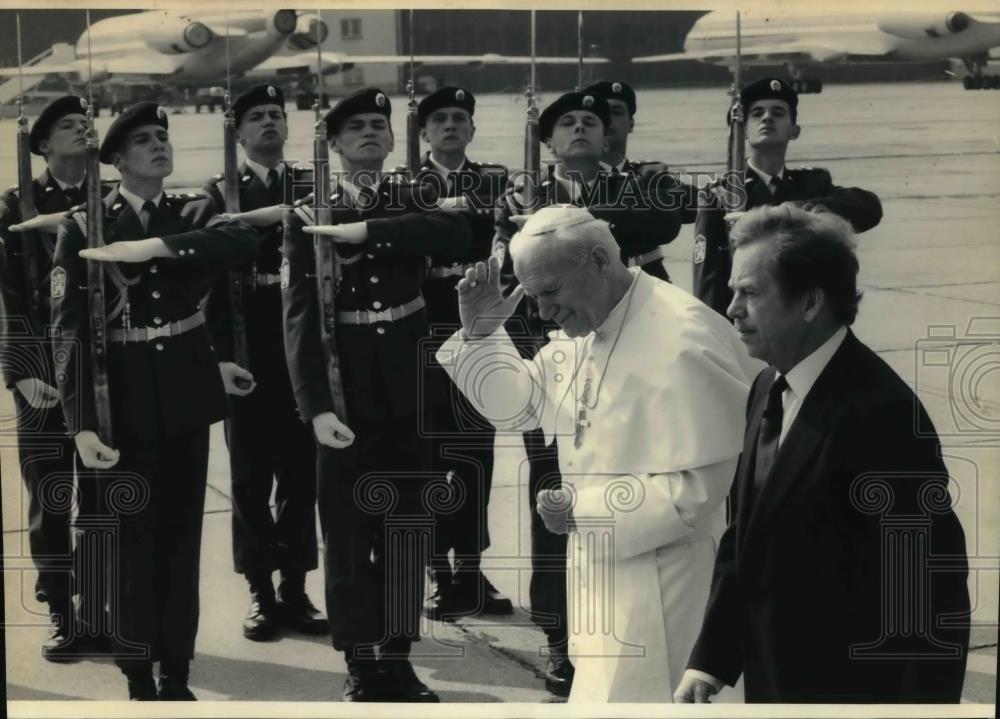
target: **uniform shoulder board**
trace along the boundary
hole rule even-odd
[[[165,199],[169,202],[175,204],[181,204],[193,201],[207,199],[207,195],[203,193],[185,193],[181,194],[166,194]]]
[[[82,203],[72,207],[68,211],[67,209],[67,214],[72,214],[76,213],[81,212],[85,213],[87,208],[86,203]]]
[[[479,169],[483,174],[490,175],[504,175],[508,174],[508,168],[502,164],[496,163],[478,163]]]
[[[210,186],[216,184],[224,180],[224,173],[219,173],[210,178],[210,180],[205,185]]]

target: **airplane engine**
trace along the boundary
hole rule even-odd
[[[286,9],[274,12],[266,11],[266,32],[269,37],[277,37],[289,35],[296,31],[297,27],[298,19],[295,11]]]
[[[160,52],[167,54],[183,54],[197,50],[208,44],[213,36],[211,30],[203,23],[165,14],[163,21],[142,30],[141,34],[146,43]]]
[[[326,23],[311,15],[302,15],[298,18],[295,32],[291,36],[288,43],[291,48],[299,50],[309,50],[324,42],[328,35],[328,29]]]
[[[963,32],[973,23],[971,17],[963,12],[951,12],[949,13],[907,13],[884,17],[877,20],[877,26],[881,31],[898,37],[915,40],[948,36]]]

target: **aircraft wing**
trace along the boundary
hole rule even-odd
[[[488,53],[480,55],[415,55],[412,59],[417,65],[473,65],[514,64],[523,65],[530,64],[531,56],[510,56]],[[317,60],[317,54],[314,50],[293,55],[281,56],[273,56],[255,66],[252,71],[255,74],[271,72],[280,73],[300,70],[315,73]],[[331,72],[342,66],[373,64],[407,65],[411,60],[410,55],[346,55],[337,53],[323,52],[324,73]],[[537,64],[576,64],[579,59],[575,57],[535,57]],[[608,58],[584,58],[583,62],[588,65],[609,63]]]
[[[744,62],[785,61],[799,61],[825,62],[847,59],[853,57],[875,58],[886,56],[894,49],[891,42],[876,38],[865,37],[836,44],[813,41],[798,41],[768,45],[749,45],[741,48],[741,57]],[[685,60],[693,60],[723,65],[736,60],[736,47],[729,47],[703,51],[675,53],[636,57],[632,59],[633,63],[674,62]]]
[[[111,75],[155,76],[175,74],[184,56],[167,56],[153,53],[149,55],[135,56],[124,56],[108,60],[95,61],[92,66],[94,74],[98,76]],[[25,76],[36,76],[69,74],[76,73],[83,79],[89,74],[90,66],[86,60],[78,60],[68,63],[40,63],[36,65],[26,66],[22,70],[16,67],[8,68],[0,68],[0,77],[17,77],[22,71]]]
[[[21,74],[28,76],[37,76],[53,74],[57,74],[74,73],[78,71],[78,65],[74,63],[68,63],[64,64],[50,64],[20,67],[0,68],[0,77],[16,77]]]

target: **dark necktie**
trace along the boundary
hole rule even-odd
[[[276,169],[273,168],[268,171],[267,176],[266,183],[268,188],[274,188],[279,180],[279,175]]]
[[[755,493],[759,493],[767,480],[773,466],[782,429],[783,412],[782,393],[789,386],[785,377],[781,376],[773,384],[769,391],[766,406],[763,414],[757,441],[756,460],[754,478]]]
[[[782,186],[783,182],[781,177],[776,175],[771,177],[769,184],[772,194],[772,195],[776,196],[780,193]]]
[[[143,203],[141,210],[140,217],[144,230],[148,233],[151,220],[157,209],[157,205],[153,202],[148,200]]]
[[[84,200],[83,193],[83,188],[78,186],[67,186],[64,191],[67,199],[70,205],[75,205],[80,203]]]

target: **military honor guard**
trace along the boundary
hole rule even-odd
[[[433,444],[433,472],[448,478],[459,504],[441,513],[435,528],[428,589],[422,613],[430,619],[441,619],[462,614],[510,614],[513,610],[511,600],[498,591],[481,570],[481,553],[489,547],[488,506],[492,479],[494,430],[453,386],[436,362],[429,362],[424,412]],[[421,165],[418,181],[439,185],[439,196],[450,199],[463,198],[473,232],[473,244],[447,249],[431,257],[423,290],[432,333],[428,353],[434,353],[443,341],[460,326],[455,287],[467,268],[491,255],[495,207],[507,184],[508,172],[503,165],[473,162],[465,152],[475,133],[475,97],[467,88],[443,87],[421,101],[417,108],[421,139],[431,146]],[[449,560],[449,552],[454,551],[454,570]]]
[[[746,86],[740,94],[745,120],[747,149],[745,187],[745,210],[765,205],[775,205],[790,201],[823,207],[849,221],[855,233],[865,232],[878,224],[882,216],[881,204],[876,194],[860,189],[835,186],[828,170],[820,168],[788,168],[785,163],[789,143],[799,137],[802,128],[797,124],[798,94],[789,84],[777,78],[763,78]],[[707,187],[700,194],[693,255],[693,294],[724,316],[732,297],[729,282],[732,263],[728,241],[727,204],[736,198],[728,198],[721,181]]]
[[[256,85],[238,97],[232,107],[237,136],[247,158],[239,167],[239,211],[263,216],[270,210],[271,218],[247,216],[247,221],[255,226],[260,237],[257,256],[231,273],[220,273],[206,305],[207,319],[232,410],[225,424],[232,481],[232,527],[235,570],[246,577],[252,600],[243,624],[243,636],[256,641],[272,638],[280,624],[311,635],[328,632],[326,617],[313,605],[305,591],[305,574],[318,566],[315,518],[316,492],[315,443],[311,429],[299,419],[283,349],[280,280],[283,207],[308,194],[310,180],[282,158],[288,132],[284,95],[276,85]],[[225,212],[225,178],[218,174],[204,187],[217,212]],[[245,342],[249,367],[239,367],[233,340]],[[269,499],[276,482],[276,513],[272,516]],[[271,574],[278,569],[281,579],[276,596]],[[242,313],[242,327],[234,328],[233,312]],[[243,338],[233,338],[236,330],[246,333]],[[234,293],[229,283],[239,283]]]
[[[107,650],[106,627],[102,627],[103,605],[94,582],[84,583],[64,566],[72,559],[71,504],[58,498],[72,492],[75,447],[67,432],[57,388],[50,341],[46,339],[50,318],[50,281],[56,229],[21,233],[20,189],[16,185],[0,197],[0,291],[2,299],[2,337],[0,341],[0,362],[6,387],[12,391],[17,413],[18,449],[21,471],[28,498],[28,535],[30,552],[39,574],[35,586],[35,600],[47,604],[52,628],[41,652],[48,661],[65,662]],[[31,190],[37,215],[59,215],[85,199],[86,141],[87,121],[85,100],[72,94],[56,99],[44,109],[30,129],[30,151],[45,158],[46,168],[32,183]],[[74,611],[73,593],[80,593],[79,613]],[[98,626],[87,626],[96,618]]]
[[[285,217],[282,280],[286,354],[295,395],[303,420],[311,423],[318,442],[318,504],[325,547],[326,595],[334,648],[345,653],[348,673],[343,700],[435,702],[438,696],[417,677],[409,660],[411,643],[418,639],[426,558],[420,557],[420,541],[428,541],[434,512],[423,493],[430,477],[431,446],[419,429],[420,393],[424,365],[423,344],[430,332],[422,289],[429,256],[468,257],[473,243],[469,220],[461,213],[427,212],[436,199],[423,183],[411,183],[405,175],[380,172],[394,142],[389,98],[378,88],[364,88],[341,100],[325,117],[330,150],[339,156],[342,171],[327,201],[333,224],[317,227],[312,198],[298,203]],[[314,243],[332,241],[309,233],[331,236],[336,247],[338,271],[334,288],[327,288],[327,264],[318,267]],[[334,398],[342,391],[345,407],[336,415]],[[339,378],[329,371],[329,360],[339,362]],[[320,272],[325,294],[320,295],[316,273]],[[329,334],[335,336],[336,354],[330,349]]]
[[[199,304],[206,282],[220,267],[247,262],[256,255],[258,236],[248,225],[215,217],[212,201],[202,195],[173,195],[163,191],[164,180],[174,168],[166,111],[154,103],[142,102],[128,108],[112,123],[100,148],[100,161],[118,169],[122,183],[103,200],[103,247],[87,248],[87,213],[81,206],[62,222],[56,244],[51,283],[55,370],[67,425],[84,466],[100,472],[100,476],[80,476],[81,494],[98,495],[97,503],[114,519],[110,603],[115,660],[127,678],[130,699],[194,700],[187,683],[198,625],[200,544],[208,459],[209,426],[227,415],[226,394]],[[113,446],[104,443],[97,432],[99,411],[93,379],[87,260],[104,262],[104,321]],[[153,684],[152,663],[159,660],[159,687]]]
[[[601,96],[608,102],[610,113],[609,120],[607,149],[603,155],[602,162],[611,172],[646,176],[668,171],[667,165],[659,161],[635,161],[627,158],[628,136],[634,131],[637,108],[637,98],[634,89],[627,83],[617,80],[603,80],[587,87],[582,91]],[[697,206],[697,191],[692,185],[680,184],[686,193],[678,198],[685,200],[679,208],[684,225],[695,221]]]

